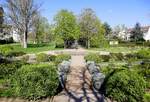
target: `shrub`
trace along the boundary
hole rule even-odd
[[[140,75],[135,72],[136,71],[130,70],[125,69],[123,70],[114,71],[114,73],[112,75],[107,75],[108,80],[106,83],[106,96],[107,96],[112,99],[117,101],[118,102],[142,102],[142,97],[143,97],[146,85],[146,83],[144,79]],[[108,77],[109,76],[109,79]]]
[[[92,39],[90,41],[90,47],[99,48],[100,47],[100,43],[101,43],[97,37],[92,37]]]
[[[95,61],[93,62],[98,63],[102,62],[102,59],[99,54],[96,54],[92,53],[85,56],[85,58],[86,61]]]
[[[100,55],[100,57],[101,57],[103,62],[109,62],[110,58],[110,55]]]
[[[22,56],[21,60],[24,62],[28,62],[29,60],[29,55],[25,55],[23,56]]]
[[[7,56],[13,51],[13,47],[11,46],[7,46],[9,45],[5,46],[1,46],[0,49],[0,53],[5,56]]]
[[[150,59],[150,49],[143,49],[137,52],[137,57],[141,59]]]
[[[13,75],[20,67],[21,69],[21,66],[25,64],[25,63],[18,61],[16,62],[2,63],[0,65],[0,78],[6,78]]]
[[[140,65],[139,66],[140,70],[139,68],[141,74],[146,77],[150,79],[150,61],[148,60],[149,61],[143,60],[142,64]]]
[[[144,97],[143,101],[146,102],[150,102],[150,93],[146,93],[144,96]]]
[[[14,51],[10,51],[12,52],[8,53],[7,57],[16,57],[25,55],[27,53],[25,53],[21,51],[16,52]]]
[[[150,83],[149,85],[150,81],[150,64],[149,60],[143,60],[143,62],[139,65],[137,65],[133,66],[134,70],[137,70],[138,73],[144,77],[145,77],[145,78],[147,82],[147,87],[150,88]]]
[[[56,67],[54,64],[35,64],[31,65],[28,65],[22,66],[22,68],[17,71],[13,78],[11,82],[13,86],[12,87],[13,91],[16,97],[17,96],[21,96],[21,97],[34,100],[49,96],[52,96],[56,94],[56,91],[58,87],[59,81],[57,76]]]
[[[128,53],[130,54],[126,54],[125,57],[126,60],[136,60],[137,59],[137,55],[134,53]]]
[[[144,42],[144,46],[146,47],[150,47],[150,42]]]
[[[111,58],[116,61],[120,61],[124,60],[124,55],[121,53],[110,53]]]
[[[56,55],[48,55],[49,62],[50,61],[55,61],[56,57]]]
[[[39,53],[41,54],[37,54],[36,57],[37,62],[45,62],[49,61],[49,59],[48,55],[44,53]]]
[[[56,48],[64,48],[64,40],[60,38],[56,40]]]
[[[71,56],[68,54],[59,54],[61,55],[57,55],[55,59],[55,63],[58,64],[65,60],[67,60],[71,59]]]
[[[14,51],[14,48],[11,46],[7,45],[5,46],[1,46],[0,48],[0,52],[3,56],[8,57],[14,57],[21,56],[25,54],[27,54],[21,51]]]

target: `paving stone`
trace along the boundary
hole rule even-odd
[[[56,96],[55,95],[52,102],[102,102],[103,97],[98,93],[93,91],[95,90],[92,90],[92,86],[91,81],[92,81],[92,77],[88,70],[87,70],[84,58],[84,56],[77,55],[73,56],[72,55],[71,62],[71,66],[70,71],[67,77],[66,83],[66,87],[65,88],[61,93]]]

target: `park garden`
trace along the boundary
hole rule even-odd
[[[97,91],[104,96],[104,99],[108,98],[111,102],[150,102],[150,42],[143,39],[143,33],[141,27],[139,23],[137,23],[131,32],[130,40],[125,40],[119,37],[117,31],[114,32],[108,23],[102,23],[94,11],[90,8],[83,9],[79,15],[75,16],[73,12],[65,9],[58,11],[54,17],[53,21],[50,25],[47,19],[40,14],[33,1],[34,0],[14,0],[10,1],[8,0],[6,3],[7,12],[10,18],[11,23],[6,23],[3,21],[0,26],[3,31],[1,34],[4,34],[3,37],[8,34],[10,30],[15,30],[19,36],[19,41],[17,42],[11,39],[4,39],[0,40],[0,97],[13,98],[19,97],[20,98],[31,101],[39,101],[47,98],[48,97],[52,98],[54,96],[59,94],[63,89],[60,81],[58,68],[63,61],[69,61],[73,58],[71,57],[80,55],[84,56],[85,62],[94,61],[96,67],[99,71],[105,75],[105,77],[101,86]],[[114,45],[110,45],[110,41],[118,41],[119,43]],[[80,49],[84,51],[80,54]],[[3,19],[4,15],[0,17]],[[26,4],[25,7],[22,5]]]

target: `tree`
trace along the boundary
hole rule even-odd
[[[50,40],[50,26],[48,22],[47,18],[40,16],[42,15],[37,15],[35,19],[34,28],[35,39],[37,43],[48,42],[46,41]]]
[[[30,30],[32,30],[33,20],[34,17],[38,11],[38,8],[36,4],[35,6],[34,0],[7,0],[7,7],[8,15],[10,18],[13,24],[15,29],[17,29],[18,33],[24,34],[23,35],[23,47],[26,48],[27,48],[27,36]]]
[[[96,42],[101,41],[96,38],[104,39],[103,34],[104,36],[104,29],[100,21],[93,10],[90,8],[86,8],[88,9],[84,9],[82,13],[80,14],[79,19],[79,23],[81,31],[81,35],[86,41],[86,47],[89,48],[90,48],[90,44],[91,40],[93,40],[95,38],[97,39],[94,41],[98,41]]]
[[[135,26],[131,32],[131,36],[130,37],[131,41],[135,41],[135,42],[139,41],[143,41],[144,40],[143,37],[143,31],[141,29],[140,23],[137,22],[135,25]]]
[[[108,35],[110,35],[112,30],[110,26],[106,21],[103,25],[105,30],[105,36],[106,38],[110,36]]]
[[[71,40],[77,40],[79,38],[80,30],[78,25],[76,21],[76,18],[73,13],[66,10],[62,10],[58,12],[54,19],[55,25],[55,34],[58,34],[55,36],[59,35],[64,41],[64,46],[66,49],[67,45],[66,47],[68,41]]]
[[[2,7],[0,7],[0,33],[4,32],[3,31],[3,27],[4,17],[4,11]]]
[[[113,33],[111,37],[113,39],[122,40],[126,39],[123,37],[125,37],[127,33],[126,34],[127,30],[127,27],[123,24],[119,25],[118,25],[113,28]]]

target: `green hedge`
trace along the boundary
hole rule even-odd
[[[89,53],[89,54],[85,56],[85,60],[90,61],[95,61],[97,63],[105,62],[114,61],[121,61],[125,60],[125,56],[121,53],[110,53],[110,55],[101,55],[94,53]]]
[[[24,63],[20,61],[14,61],[16,62],[2,63],[0,65],[0,79],[3,78],[7,78],[13,75],[14,75],[15,72],[20,68],[21,68],[21,66],[25,64],[26,63]]]
[[[110,53],[111,59],[115,61],[123,61],[124,59],[124,55],[121,53]]]
[[[34,100],[39,99],[43,97],[51,96],[55,95],[58,87],[59,82],[56,70],[56,66],[53,64],[35,64],[31,65],[26,65],[22,67],[22,68],[18,70],[12,79],[11,84],[12,82],[12,88],[15,96],[19,96],[25,98]]]
[[[143,49],[137,52],[137,57],[141,59],[150,59],[150,49]]]
[[[150,93],[146,93],[144,96],[144,100],[142,101],[146,102],[150,102]]]
[[[146,83],[142,76],[141,76],[136,72],[132,70],[122,69],[123,70],[116,69],[113,74],[111,73],[112,74],[107,74],[107,81],[105,87],[106,85],[106,96],[112,99],[117,101],[118,102],[142,102],[144,93],[145,92],[146,84]]]
[[[21,51],[14,51],[14,48],[12,46],[8,45],[3,45],[5,46],[0,46],[0,52],[3,56],[8,57],[15,57],[24,55],[27,54]]]
[[[125,60],[130,61],[131,60],[135,60],[133,61],[137,60],[137,54],[133,53],[127,53],[129,54],[125,54],[124,58],[125,56]]]
[[[61,55],[57,55],[55,59],[55,63],[58,64],[65,60],[69,61],[67,60],[71,59],[71,55],[67,54],[59,54]]]
[[[56,57],[56,55],[48,55],[49,62],[50,61],[55,61]]]
[[[102,59],[99,54],[91,53],[85,56],[85,58],[86,61],[95,61],[93,62],[98,63],[102,62]]]
[[[0,53],[4,56],[8,56],[9,54],[10,53],[14,50],[12,46],[7,46],[9,45],[5,46],[0,46]]]
[[[143,60],[143,61],[140,65],[136,65],[132,67],[134,70],[135,70],[146,79],[147,83],[147,88],[150,88],[150,60]]]
[[[110,55],[100,55],[100,57],[101,57],[103,62],[109,62],[109,61],[111,57]]]
[[[60,38],[56,39],[56,48],[64,48],[64,40]]]
[[[25,55],[27,53],[25,53],[21,51],[15,52],[17,51],[12,51],[8,53],[6,57],[16,57]]]
[[[37,62],[45,62],[49,61],[49,59],[48,55],[44,53],[39,53],[41,54],[37,54],[36,57]]]

